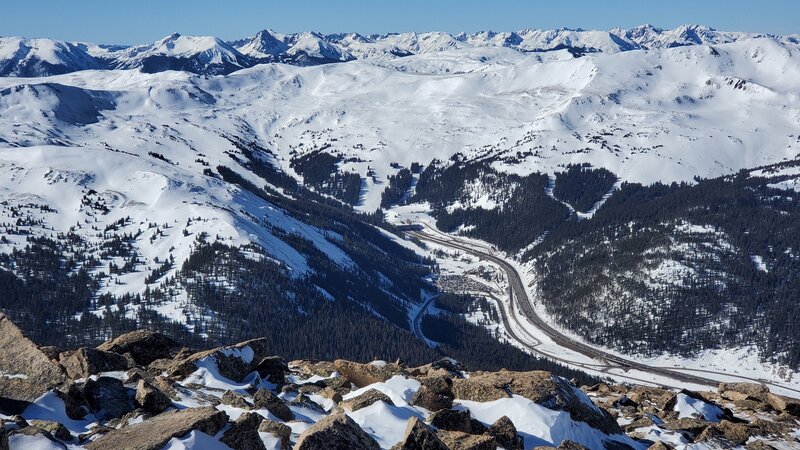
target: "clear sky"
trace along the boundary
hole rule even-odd
[[[373,33],[415,31],[445,31],[449,32],[491,30],[511,31],[526,28],[561,28],[609,29],[616,26],[629,27],[649,23],[666,29],[685,23],[699,23],[723,30],[789,34],[800,33],[800,0],[578,0],[574,1],[450,0],[354,0],[346,1],[302,0],[296,1],[212,0],[3,0],[0,9],[0,36],[15,35],[120,44],[143,43],[153,41],[173,32],[192,35],[215,35],[225,39],[244,38],[266,27],[280,32],[317,31],[324,33],[345,32]]]

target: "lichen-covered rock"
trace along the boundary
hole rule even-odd
[[[180,349],[180,345],[172,339],[159,333],[145,330],[138,330],[121,335],[114,339],[104,343],[97,347],[98,350],[115,353],[121,355],[129,354],[133,361],[138,365],[145,366],[158,359],[165,358],[170,358]]]
[[[800,400],[790,398],[770,393],[767,396],[768,403],[776,410],[790,415],[796,417],[800,417]]]
[[[685,431],[696,435],[704,431],[711,423],[695,418],[682,418],[680,419],[676,419],[668,420],[664,423],[663,427],[670,430],[677,431]]]
[[[323,377],[328,377],[337,371],[334,363],[329,361],[307,360],[293,360],[288,363],[289,368],[304,377],[318,376]]]
[[[54,421],[44,420],[36,420],[34,419],[29,421],[29,425],[42,430],[48,433],[56,439],[63,441],[69,441],[73,439],[73,437],[69,430],[62,424]]]
[[[455,450],[496,450],[498,445],[496,441],[492,436],[486,435],[476,435],[455,431],[443,430],[441,429],[436,432],[438,438],[450,449]]]
[[[17,413],[22,411],[28,404],[50,390],[66,388],[67,378],[65,368],[51,361],[50,357],[40,350],[38,346],[24,336],[21,330],[4,314],[0,313],[0,410],[10,413]]]
[[[393,446],[390,450],[449,450],[447,446],[439,439],[434,430],[416,417],[411,417],[408,422],[402,440]]]
[[[750,429],[746,424],[734,423],[724,420],[717,424],[712,424],[707,427],[694,438],[694,442],[706,442],[725,441],[729,443],[733,446],[737,446],[745,444],[749,439],[751,434]]]
[[[370,389],[365,392],[353,398],[343,401],[339,406],[346,410],[353,412],[371,405],[376,402],[382,401],[390,405],[394,405],[393,401],[384,393],[375,389]]]
[[[111,431],[86,445],[86,450],[159,450],[165,446],[168,441],[174,437],[181,437],[193,430],[197,430],[213,436],[223,428],[227,422],[228,418],[226,414],[211,407],[191,408],[179,411],[171,411],[158,415],[147,421]]]
[[[223,395],[220,400],[221,404],[232,406],[237,408],[246,409],[252,409],[253,405],[248,402],[244,396],[231,390],[227,390]]]
[[[737,400],[754,400],[763,402],[767,402],[767,397],[770,391],[765,385],[754,383],[747,383],[743,382],[729,383],[721,382],[718,387],[718,392],[722,397],[732,401]]]
[[[392,363],[376,362],[364,364],[343,360],[336,360],[333,367],[356,386],[360,388],[375,383],[386,381],[396,375],[404,374],[404,370],[396,364]]]
[[[353,420],[343,413],[330,415],[314,424],[301,434],[294,446],[294,450],[318,450],[322,449],[335,450],[377,450],[381,447],[372,437],[360,428]]]

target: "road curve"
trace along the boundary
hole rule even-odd
[[[576,363],[542,351],[516,332],[510,325],[510,321],[515,321],[520,330],[526,330],[526,325],[519,322],[514,315],[505,309],[501,300],[496,298],[505,328],[512,339],[532,351],[554,360],[570,365],[603,372],[617,368],[627,371],[633,369],[641,372],[671,379],[683,383],[689,383],[716,387],[719,381],[715,379],[687,373],[691,371],[715,374],[773,386],[800,394],[800,390],[790,388],[784,385],[776,385],[766,380],[756,379],[727,373],[676,367],[658,367],[619,357],[570,338],[549,325],[537,314],[533,308],[521,278],[515,267],[504,259],[491,253],[491,247],[484,245],[477,245],[440,232],[425,224],[420,224],[423,229],[407,231],[409,235],[421,240],[456,249],[496,264],[506,273],[509,281],[509,296],[512,309],[516,306],[528,321],[561,347],[574,351],[599,362],[595,364]],[[430,304],[431,298],[422,308],[414,321],[414,333],[422,333],[418,324]],[[652,381],[640,379],[616,373],[613,375],[636,381],[658,384]],[[529,339],[536,339],[529,335]]]

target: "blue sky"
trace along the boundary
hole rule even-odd
[[[349,1],[293,0],[275,1],[238,0],[219,1],[201,0],[160,1],[150,0],[126,1],[116,0],[5,0],[0,11],[0,36],[14,35],[125,44],[153,41],[173,32],[185,34],[214,35],[227,39],[245,37],[265,28],[286,32],[314,30],[326,33],[355,31],[362,33],[417,31],[445,31],[516,30],[524,28],[567,28],[606,29],[617,26],[626,27],[647,23],[666,28],[686,23],[699,23],[723,30],[750,31],[780,34],[800,33],[800,0],[693,0],[650,1],[616,0],[575,1],[447,0]]]

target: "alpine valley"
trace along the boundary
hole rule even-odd
[[[413,412],[410,387],[430,389],[427,371],[450,371],[466,410],[493,427],[500,421],[484,402],[500,400],[457,387],[501,378],[515,409],[571,411],[571,420],[548,440],[526,430],[524,448],[573,440],[593,448],[644,448],[659,441],[684,448],[745,448],[723,428],[744,418],[722,401],[751,401],[749,423],[761,412],[788,426],[755,448],[790,448],[799,444],[800,344],[800,37],[721,31],[692,24],[669,30],[646,26],[605,31],[525,29],[517,32],[360,34],[278,33],[267,30],[237,41],[174,34],[151,44],[126,46],[11,37],[0,38],[0,319],[69,371],[67,347],[126,354],[108,347],[114,338],[147,333],[171,343],[162,359],[192,366],[186,373],[152,359],[81,372],[81,383],[97,382],[99,372],[112,372],[116,390],[170,369],[176,409],[213,405],[208,399],[224,392],[238,418],[254,399],[247,389],[316,384],[311,396],[329,413],[334,409],[316,393],[351,367],[383,374],[364,380],[348,374],[344,400],[376,389],[402,407],[402,429]],[[690,407],[718,423],[702,445],[694,442],[708,428],[659,431],[661,413],[641,405],[616,421],[591,400],[623,410],[618,401],[633,385],[702,391],[720,382],[757,383],[759,395],[731,384],[709,397],[689,391],[653,402],[678,421]],[[227,378],[202,364],[209,356],[253,362],[246,343],[194,358],[177,348],[212,348],[255,339],[263,353],[296,360],[268,384],[262,365],[251,367],[265,379]],[[523,400],[522,374],[551,371],[558,400]],[[376,422],[365,431],[385,449],[408,437]],[[0,385],[18,375],[0,354]],[[306,428],[295,428],[280,446],[296,441]],[[168,448],[190,448],[196,433]],[[59,404],[45,392],[33,405]],[[119,369],[138,370],[149,375],[121,377]],[[434,433],[422,422],[412,433]],[[326,415],[307,412],[311,424]]]

